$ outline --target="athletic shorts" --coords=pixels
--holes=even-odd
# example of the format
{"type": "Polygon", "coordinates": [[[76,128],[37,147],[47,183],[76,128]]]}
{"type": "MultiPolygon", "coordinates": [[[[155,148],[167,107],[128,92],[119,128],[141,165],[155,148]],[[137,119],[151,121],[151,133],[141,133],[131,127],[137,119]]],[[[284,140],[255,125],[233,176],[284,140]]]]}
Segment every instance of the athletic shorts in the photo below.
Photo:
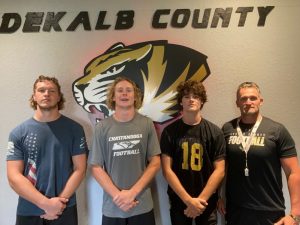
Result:
{"type": "Polygon", "coordinates": [[[227,205],[225,218],[226,220],[226,225],[272,225],[286,215],[284,211],[271,211],[251,210],[246,208],[238,207],[228,207],[227,205]]]}
{"type": "Polygon", "coordinates": [[[78,225],[77,207],[76,205],[74,206],[68,207],[63,211],[62,215],[60,215],[58,219],[52,220],[48,220],[40,218],[40,216],[25,216],[17,215],[16,221],[16,225],[78,225]]]}
{"type": "Polygon", "coordinates": [[[119,218],[102,216],[102,225],[155,225],[155,222],[154,213],[152,209],[150,212],[134,216],[126,218],[119,218]]]}

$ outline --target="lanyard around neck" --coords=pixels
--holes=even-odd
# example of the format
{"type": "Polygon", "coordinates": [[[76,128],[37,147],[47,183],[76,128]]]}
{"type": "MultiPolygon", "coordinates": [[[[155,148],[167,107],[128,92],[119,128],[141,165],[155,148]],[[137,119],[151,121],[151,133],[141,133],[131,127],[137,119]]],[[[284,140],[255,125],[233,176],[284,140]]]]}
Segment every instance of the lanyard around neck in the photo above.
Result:
{"type": "Polygon", "coordinates": [[[246,177],[249,176],[249,173],[247,155],[249,150],[254,136],[255,136],[258,128],[262,120],[262,116],[260,116],[257,120],[255,124],[251,130],[250,136],[248,138],[244,136],[239,125],[240,121],[240,118],[238,118],[237,123],[237,129],[238,137],[242,145],[242,146],[241,150],[245,152],[245,166],[244,173],[246,177]]]}
{"type": "Polygon", "coordinates": [[[240,121],[240,118],[238,118],[237,123],[237,129],[238,137],[242,145],[242,150],[247,154],[250,148],[253,138],[255,135],[260,124],[262,120],[262,116],[260,116],[257,120],[255,124],[251,130],[250,136],[248,138],[245,136],[243,134],[239,125],[240,121]]]}

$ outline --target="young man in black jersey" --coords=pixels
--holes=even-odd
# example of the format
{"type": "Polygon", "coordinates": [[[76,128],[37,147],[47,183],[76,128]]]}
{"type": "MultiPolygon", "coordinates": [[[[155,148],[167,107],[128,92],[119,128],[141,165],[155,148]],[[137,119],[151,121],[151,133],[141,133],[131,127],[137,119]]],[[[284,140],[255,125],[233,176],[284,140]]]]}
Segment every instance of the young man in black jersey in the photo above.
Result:
{"type": "Polygon", "coordinates": [[[222,200],[219,201],[219,211],[226,216],[227,225],[295,225],[300,223],[300,173],[294,141],[285,127],[281,124],[261,115],[260,110],[263,100],[258,85],[252,82],[244,82],[238,86],[236,104],[240,110],[241,116],[228,122],[223,126],[223,130],[226,141],[227,149],[226,158],[227,162],[226,189],[226,209],[222,200]],[[285,215],[285,209],[284,198],[282,190],[282,184],[281,167],[284,171],[287,179],[291,202],[291,208],[290,215],[285,215]]]}
{"type": "Polygon", "coordinates": [[[177,88],[177,101],[182,107],[182,118],[167,126],[164,130],[161,137],[162,163],[163,173],[169,185],[168,190],[171,208],[170,213],[172,225],[192,225],[193,219],[197,225],[217,225],[217,219],[216,210],[217,196],[216,191],[224,176],[225,141],[222,131],[218,127],[201,116],[201,110],[204,104],[207,100],[206,89],[200,81],[189,80],[180,84],[177,88]]]}

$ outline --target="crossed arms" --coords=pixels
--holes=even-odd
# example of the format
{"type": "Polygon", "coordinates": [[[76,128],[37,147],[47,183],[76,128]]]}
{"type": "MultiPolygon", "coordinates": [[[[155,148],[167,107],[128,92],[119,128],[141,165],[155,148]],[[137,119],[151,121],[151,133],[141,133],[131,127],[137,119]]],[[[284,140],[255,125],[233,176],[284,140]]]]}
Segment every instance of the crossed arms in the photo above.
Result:
{"type": "Polygon", "coordinates": [[[215,193],[224,176],[225,160],[221,159],[214,161],[214,170],[208,180],[206,185],[199,195],[200,196],[194,197],[190,196],[184,188],[177,176],[172,169],[172,158],[166,154],[162,154],[162,165],[163,173],[166,179],[170,186],[173,190],[180,198],[186,205],[188,207],[184,210],[184,214],[188,217],[194,218],[198,216],[203,213],[206,208],[208,204],[207,201],[213,193],[215,193]]]}
{"type": "Polygon", "coordinates": [[[94,177],[104,190],[107,193],[112,197],[114,203],[122,210],[126,212],[133,208],[139,203],[136,199],[136,196],[149,184],[156,174],[160,167],[160,156],[156,155],[151,157],[148,161],[150,162],[142,175],[132,187],[128,190],[121,190],[115,185],[110,177],[107,173],[101,166],[97,165],[91,165],[91,171],[94,177]]]}

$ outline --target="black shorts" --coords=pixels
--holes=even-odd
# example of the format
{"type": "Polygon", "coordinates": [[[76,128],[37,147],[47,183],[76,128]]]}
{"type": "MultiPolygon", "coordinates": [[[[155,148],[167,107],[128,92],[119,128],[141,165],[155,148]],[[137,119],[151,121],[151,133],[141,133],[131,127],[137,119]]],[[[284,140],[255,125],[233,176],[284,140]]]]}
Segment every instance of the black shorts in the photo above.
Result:
{"type": "Polygon", "coordinates": [[[286,215],[284,211],[271,211],[251,210],[246,208],[238,207],[227,206],[226,209],[226,213],[225,217],[226,221],[226,225],[272,225],[286,215]]]}
{"type": "Polygon", "coordinates": [[[152,209],[150,212],[134,216],[126,218],[119,218],[102,216],[102,225],[155,225],[155,222],[154,213],[152,209]]]}
{"type": "Polygon", "coordinates": [[[16,221],[16,225],[78,225],[77,207],[76,205],[74,206],[68,207],[63,211],[62,215],[60,215],[58,219],[54,220],[48,220],[40,218],[40,216],[25,216],[17,215],[16,221]]]}

